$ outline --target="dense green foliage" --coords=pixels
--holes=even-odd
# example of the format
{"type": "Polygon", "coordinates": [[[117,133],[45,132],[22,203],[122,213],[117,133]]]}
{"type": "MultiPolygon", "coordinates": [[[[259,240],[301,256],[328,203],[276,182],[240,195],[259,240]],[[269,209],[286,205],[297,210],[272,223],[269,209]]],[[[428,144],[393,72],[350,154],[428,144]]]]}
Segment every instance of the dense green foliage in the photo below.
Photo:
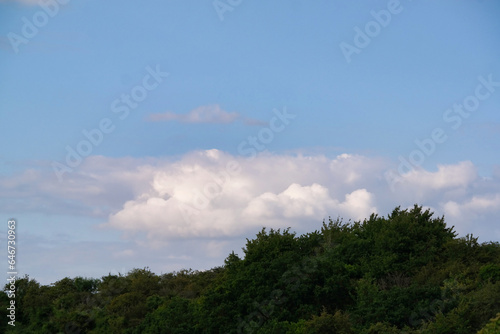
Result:
{"type": "MultiPolygon", "coordinates": [[[[473,236],[458,238],[453,229],[446,226],[443,218],[433,218],[432,213],[416,206],[410,210],[395,209],[387,218],[374,215],[362,222],[344,223],[340,219],[324,222],[321,230],[298,236],[288,230],[261,230],[253,240],[247,240],[243,259],[233,253],[226,258],[223,266],[202,272],[187,270],[158,276],[147,269],[135,269],[125,275],[108,275],[99,279],[65,278],[49,286],[44,286],[27,276],[17,281],[16,307],[16,326],[12,327],[2,320],[0,332],[11,333],[274,333],[455,333],[499,333],[500,299],[500,245],[495,242],[479,244],[473,236]]],[[[9,299],[5,293],[0,293],[0,302],[4,320],[9,299]]]]}

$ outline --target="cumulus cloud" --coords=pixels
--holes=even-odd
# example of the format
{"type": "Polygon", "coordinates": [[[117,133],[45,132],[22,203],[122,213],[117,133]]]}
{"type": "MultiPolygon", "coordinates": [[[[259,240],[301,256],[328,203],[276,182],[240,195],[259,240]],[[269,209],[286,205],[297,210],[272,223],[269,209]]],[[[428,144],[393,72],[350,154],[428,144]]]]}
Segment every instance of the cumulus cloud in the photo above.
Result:
{"type": "Polygon", "coordinates": [[[221,109],[219,105],[210,105],[206,106],[201,106],[196,108],[185,114],[179,114],[168,111],[163,113],[158,113],[150,114],[147,119],[154,122],[167,121],[176,121],[184,123],[218,123],[225,124],[232,123],[238,120],[243,120],[244,123],[248,125],[262,125],[261,121],[256,120],[249,118],[243,118],[238,112],[228,112],[221,109]]]}
{"type": "Polygon", "coordinates": [[[424,170],[412,171],[404,176],[396,191],[391,191],[383,175],[391,166],[383,160],[356,155],[343,154],[333,158],[322,156],[292,156],[263,154],[252,160],[213,150],[191,153],[174,164],[159,169],[153,178],[149,191],[138,195],[109,217],[108,226],[130,232],[147,230],[150,238],[230,237],[257,230],[263,226],[279,228],[290,226],[298,230],[307,231],[310,225],[320,222],[329,216],[339,216],[348,219],[361,220],[373,213],[387,214],[396,206],[409,207],[416,203],[432,208],[439,215],[445,214],[448,224],[456,226],[459,233],[463,234],[476,228],[463,219],[468,216],[473,217],[477,225],[485,224],[491,226],[492,222],[483,221],[481,217],[498,213],[497,201],[500,196],[499,180],[495,180],[497,193],[486,195],[491,189],[491,183],[479,177],[473,163],[463,162],[453,165],[441,166],[434,172],[424,170]],[[462,209],[459,213],[450,209],[454,205],[462,209]],[[478,196],[481,192],[485,197],[478,196]]]}
{"type": "Polygon", "coordinates": [[[137,195],[134,199],[127,201],[119,211],[110,215],[108,226],[131,232],[147,231],[150,238],[229,237],[266,227],[291,227],[307,230],[307,224],[314,222],[318,224],[330,215],[339,215],[347,218],[362,219],[377,211],[374,194],[360,184],[371,185],[381,181],[369,180],[371,173],[383,173],[381,162],[358,156],[342,155],[332,160],[322,156],[309,157],[299,156],[280,156],[263,154],[253,159],[238,157],[216,150],[190,153],[176,163],[159,167],[151,182],[148,191],[137,195]],[[357,171],[351,170],[356,165],[357,171]]]}
{"type": "Polygon", "coordinates": [[[497,240],[500,236],[500,228],[498,225],[498,218],[500,214],[500,192],[490,194],[475,194],[470,197],[460,200],[451,200],[444,202],[442,206],[444,215],[451,221],[458,226],[463,233],[474,233],[484,238],[488,238],[494,236],[497,240]]]}
{"type": "Polygon", "coordinates": [[[325,187],[316,183],[309,186],[304,186],[294,183],[281,193],[277,194],[270,192],[265,193],[252,200],[243,211],[243,216],[248,217],[254,217],[259,220],[266,218],[279,217],[283,217],[289,219],[327,217],[330,212],[337,212],[341,211],[356,219],[362,219],[368,217],[372,212],[376,212],[376,208],[372,206],[373,195],[365,189],[359,189],[345,195],[345,201],[341,201],[330,197],[329,190],[325,187]]]}
{"type": "Polygon", "coordinates": [[[252,234],[263,227],[284,228],[289,226],[300,233],[319,228],[322,220],[329,216],[362,221],[374,212],[385,215],[397,206],[407,208],[416,203],[431,208],[439,216],[444,214],[448,225],[454,225],[460,234],[474,233],[487,238],[499,240],[500,236],[495,220],[500,212],[500,176],[497,172],[487,179],[479,176],[475,166],[468,161],[450,165],[439,165],[436,171],[414,170],[402,175],[392,187],[387,178],[387,171],[394,167],[392,163],[383,159],[358,155],[342,154],[335,157],[320,155],[280,155],[264,153],[251,158],[232,155],[215,149],[189,153],[175,160],[163,158],[149,159],[90,157],[60,185],[55,178],[39,170],[29,170],[13,176],[0,178],[0,187],[4,190],[0,207],[5,211],[25,205],[33,212],[45,210],[53,214],[60,213],[98,217],[105,221],[102,227],[123,231],[126,238],[132,238],[150,246],[158,247],[175,240],[226,240],[252,234]]]}

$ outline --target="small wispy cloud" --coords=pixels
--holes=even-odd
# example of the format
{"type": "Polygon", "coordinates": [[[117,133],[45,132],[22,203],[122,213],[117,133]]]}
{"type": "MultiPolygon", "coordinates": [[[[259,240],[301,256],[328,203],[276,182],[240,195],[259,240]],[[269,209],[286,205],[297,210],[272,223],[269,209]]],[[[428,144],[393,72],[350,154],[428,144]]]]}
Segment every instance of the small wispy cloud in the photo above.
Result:
{"type": "Polygon", "coordinates": [[[247,125],[261,125],[264,123],[258,120],[242,117],[238,112],[229,112],[225,111],[218,105],[207,105],[198,107],[184,114],[180,114],[168,111],[163,113],[155,113],[148,116],[147,120],[154,122],[171,121],[176,121],[184,123],[199,123],[222,124],[227,124],[242,120],[247,125]]]}

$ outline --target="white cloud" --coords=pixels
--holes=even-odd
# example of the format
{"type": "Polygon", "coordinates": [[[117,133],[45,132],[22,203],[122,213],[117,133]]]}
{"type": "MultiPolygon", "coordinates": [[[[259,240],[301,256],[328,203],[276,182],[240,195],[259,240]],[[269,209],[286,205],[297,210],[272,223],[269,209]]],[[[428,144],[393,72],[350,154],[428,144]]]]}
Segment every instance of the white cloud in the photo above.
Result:
{"type": "Polygon", "coordinates": [[[301,156],[295,157],[263,154],[252,160],[241,157],[235,157],[217,150],[188,153],[181,161],[159,167],[152,178],[149,189],[126,202],[122,208],[110,216],[108,226],[130,232],[148,231],[150,239],[162,239],[204,237],[227,237],[240,235],[264,227],[292,227],[306,230],[304,225],[313,221],[319,223],[330,215],[339,215],[347,218],[362,219],[377,211],[374,194],[359,185],[372,185],[380,181],[383,170],[380,161],[359,156],[343,155],[335,159],[329,159],[323,156],[307,157],[301,156]],[[379,174],[379,180],[369,180],[375,174],[379,174]],[[232,164],[238,166],[240,170],[229,168],[232,164]],[[364,173],[371,169],[373,173],[364,173]]]}
{"type": "Polygon", "coordinates": [[[374,195],[370,193],[365,189],[359,189],[349,194],[346,194],[346,201],[340,204],[341,210],[347,212],[349,216],[357,220],[362,220],[367,217],[373,213],[378,213],[377,207],[373,206],[374,199],[374,195]]]}
{"type": "Polygon", "coordinates": [[[185,114],[179,114],[168,111],[163,113],[150,114],[148,117],[149,121],[157,122],[164,121],[176,121],[184,123],[218,123],[225,124],[232,123],[238,120],[243,120],[244,123],[248,125],[262,125],[264,124],[260,121],[248,118],[243,118],[238,112],[228,112],[221,109],[219,105],[210,105],[206,106],[201,106],[192,110],[185,114]]]}
{"type": "MultiPolygon", "coordinates": [[[[437,215],[446,214],[448,224],[458,226],[459,232],[465,233],[471,226],[459,218],[466,213],[480,212],[484,215],[495,210],[496,198],[487,200],[477,197],[476,193],[491,192],[491,183],[479,178],[472,162],[463,162],[453,165],[439,166],[436,172],[421,170],[405,175],[397,191],[392,192],[383,175],[390,166],[379,159],[344,154],[332,159],[322,156],[290,156],[263,154],[252,160],[234,156],[215,150],[202,152],[194,152],[172,165],[159,170],[153,179],[148,193],[143,193],[126,203],[122,209],[110,216],[109,226],[127,231],[139,231],[143,228],[150,232],[150,238],[176,238],[237,236],[263,227],[292,227],[305,232],[311,222],[320,222],[329,216],[339,216],[348,219],[361,220],[373,213],[387,214],[396,206],[409,207],[416,203],[435,209],[437,215]],[[227,164],[233,160],[242,168],[240,173],[227,172],[227,164]],[[463,212],[457,215],[452,214],[453,201],[460,201],[463,212]]],[[[496,195],[500,197],[500,182],[496,179],[496,195]]],[[[482,224],[480,215],[474,214],[478,224],[482,224]]]]}
{"type": "Polygon", "coordinates": [[[477,177],[477,172],[475,167],[471,161],[464,161],[454,165],[438,165],[438,169],[437,172],[431,172],[424,170],[413,170],[404,175],[403,176],[403,183],[407,183],[424,190],[440,190],[452,188],[463,188],[472,183],[477,177]]]}
{"type": "MultiPolygon", "coordinates": [[[[412,170],[403,175],[391,176],[392,171],[386,172],[386,177],[394,192],[398,193],[402,201],[413,200],[417,202],[427,201],[432,202],[442,200],[442,198],[457,199],[469,195],[472,188],[477,182],[481,182],[476,169],[473,163],[469,161],[463,161],[453,165],[438,165],[437,171],[429,171],[421,168],[412,170]]],[[[483,181],[481,186],[486,186],[483,181]]]]}
{"type": "Polygon", "coordinates": [[[466,233],[472,232],[476,226],[476,236],[478,235],[484,238],[490,238],[491,236],[496,234],[497,239],[500,235],[500,228],[497,223],[500,212],[500,192],[493,194],[488,194],[472,195],[472,196],[458,201],[452,200],[447,201],[442,205],[444,213],[454,224],[458,225],[461,232],[466,233]],[[489,221],[489,225],[483,224],[478,224],[478,222],[484,222],[489,221]]]}
{"type": "Polygon", "coordinates": [[[105,227],[123,231],[125,238],[131,238],[143,244],[158,248],[175,240],[236,238],[256,232],[262,227],[284,228],[289,226],[301,233],[318,228],[322,220],[329,216],[357,220],[362,220],[374,212],[385,215],[397,206],[410,207],[415,203],[434,209],[437,215],[445,214],[445,220],[462,234],[468,233],[483,234],[484,239],[500,239],[500,231],[496,232],[495,218],[500,212],[500,176],[495,174],[488,179],[478,176],[475,165],[468,161],[455,164],[438,166],[436,171],[416,170],[403,175],[392,192],[384,174],[393,167],[391,163],[378,158],[345,154],[332,158],[321,155],[307,156],[276,155],[264,153],[252,159],[215,150],[190,152],[176,160],[90,157],[60,185],[54,176],[41,170],[31,169],[13,176],[0,178],[0,209],[6,212],[14,209],[55,214],[96,217],[106,221],[105,227]]]}
{"type": "Polygon", "coordinates": [[[252,217],[260,221],[274,217],[282,217],[286,219],[296,219],[326,217],[333,212],[343,212],[356,219],[362,219],[368,217],[372,212],[376,212],[376,208],[372,206],[373,195],[364,189],[358,189],[347,195],[346,193],[344,203],[338,200],[330,197],[329,190],[325,187],[316,183],[309,186],[304,186],[294,183],[284,191],[278,194],[267,192],[252,200],[243,211],[242,215],[245,217],[252,217]]]}

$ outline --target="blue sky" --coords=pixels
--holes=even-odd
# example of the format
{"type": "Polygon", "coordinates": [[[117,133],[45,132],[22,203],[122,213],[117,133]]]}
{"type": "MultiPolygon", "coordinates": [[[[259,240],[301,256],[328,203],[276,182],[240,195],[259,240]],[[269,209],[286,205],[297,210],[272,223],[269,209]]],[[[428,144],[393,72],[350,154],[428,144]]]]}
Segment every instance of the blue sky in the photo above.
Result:
{"type": "Polygon", "coordinates": [[[98,277],[112,271],[122,272],[146,266],[159,273],[185,268],[204,269],[220,265],[232,249],[240,253],[246,237],[251,237],[263,227],[292,227],[300,233],[317,229],[327,216],[362,219],[374,211],[384,216],[397,206],[408,207],[418,203],[430,208],[454,226],[461,236],[473,232],[483,241],[500,239],[498,220],[500,212],[500,46],[498,42],[500,4],[492,1],[374,1],[366,2],[328,1],[148,1],[144,3],[88,0],[0,1],[0,134],[0,214],[4,221],[13,216],[19,220],[19,270],[46,284],[73,275],[98,277]],[[70,150],[78,154],[71,167],[67,160],[70,150]]]}

